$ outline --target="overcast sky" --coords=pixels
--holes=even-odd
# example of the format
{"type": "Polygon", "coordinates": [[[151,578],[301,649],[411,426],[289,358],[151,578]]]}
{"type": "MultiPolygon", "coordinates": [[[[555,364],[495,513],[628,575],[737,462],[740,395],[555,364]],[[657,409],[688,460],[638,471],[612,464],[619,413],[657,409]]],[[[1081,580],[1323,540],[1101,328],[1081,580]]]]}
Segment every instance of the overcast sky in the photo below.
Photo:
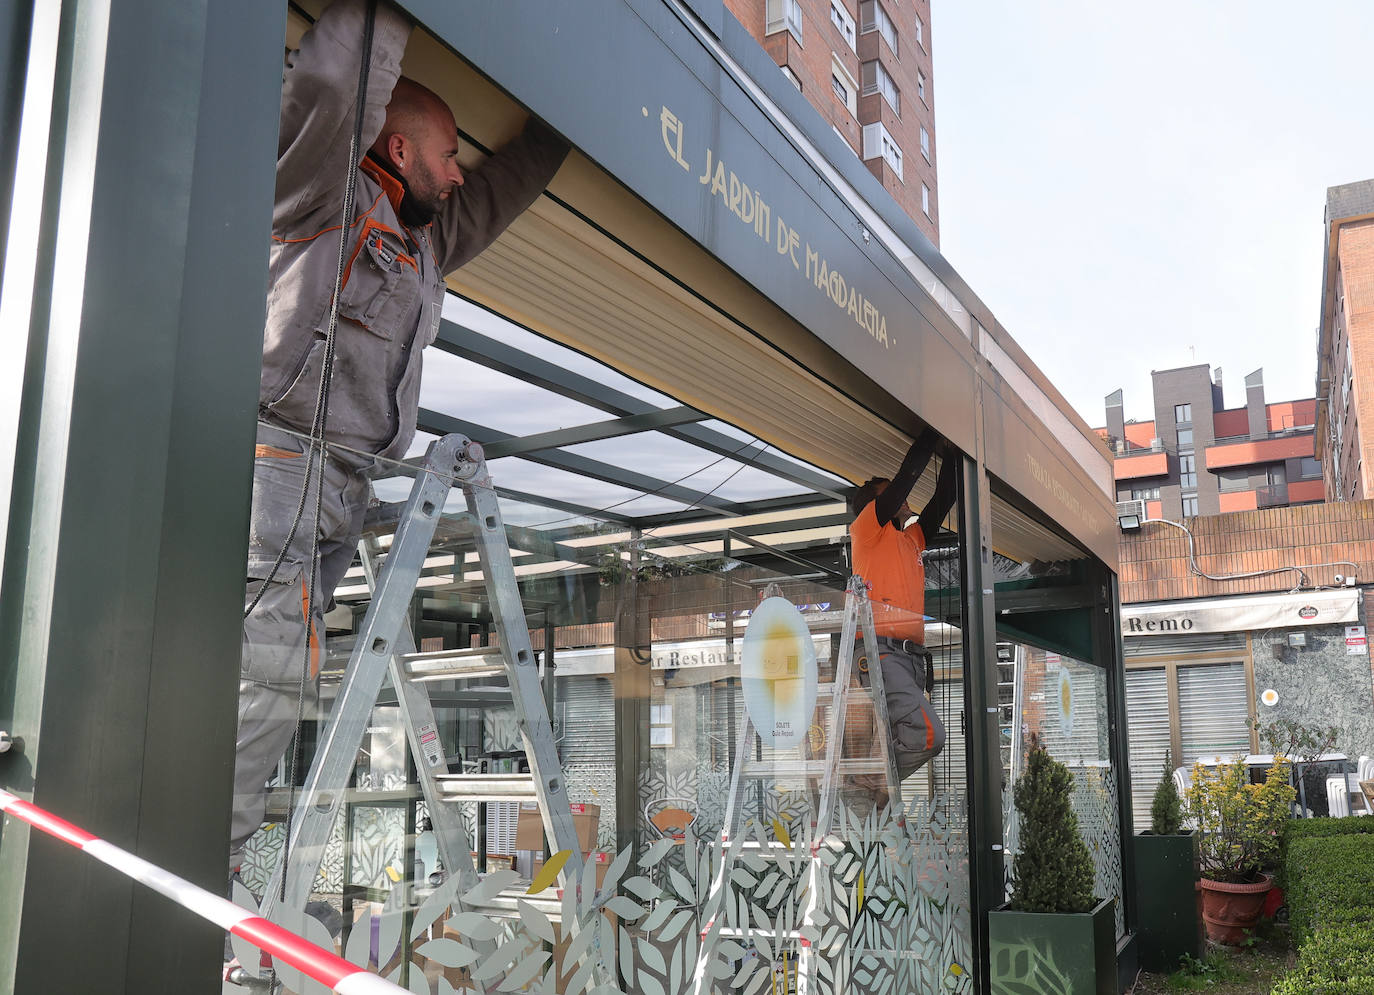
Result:
{"type": "Polygon", "coordinates": [[[1223,367],[1226,406],[1243,404],[1243,376],[1263,366],[1268,401],[1314,396],[1325,188],[1374,176],[1374,1],[1162,0],[1147,4],[1091,0],[932,0],[935,109],[942,252],[1091,426],[1105,424],[1103,396],[1122,387],[1127,418],[1153,418],[1150,371],[1200,363],[1223,367]]]}

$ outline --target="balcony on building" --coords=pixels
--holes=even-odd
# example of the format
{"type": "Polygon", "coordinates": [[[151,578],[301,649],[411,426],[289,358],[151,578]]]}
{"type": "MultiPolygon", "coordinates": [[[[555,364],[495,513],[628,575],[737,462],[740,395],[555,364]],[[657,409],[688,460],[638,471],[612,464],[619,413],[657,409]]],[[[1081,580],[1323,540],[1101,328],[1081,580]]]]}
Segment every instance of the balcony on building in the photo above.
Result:
{"type": "Polygon", "coordinates": [[[1114,463],[1114,480],[1119,481],[1168,476],[1168,457],[1160,440],[1154,440],[1150,446],[1135,445],[1127,440],[1116,440],[1111,442],[1115,456],[1114,463]]]}
{"type": "Polygon", "coordinates": [[[1311,427],[1300,429],[1218,439],[1204,450],[1204,466],[1208,471],[1280,462],[1286,460],[1314,456],[1314,433],[1311,427]]]}

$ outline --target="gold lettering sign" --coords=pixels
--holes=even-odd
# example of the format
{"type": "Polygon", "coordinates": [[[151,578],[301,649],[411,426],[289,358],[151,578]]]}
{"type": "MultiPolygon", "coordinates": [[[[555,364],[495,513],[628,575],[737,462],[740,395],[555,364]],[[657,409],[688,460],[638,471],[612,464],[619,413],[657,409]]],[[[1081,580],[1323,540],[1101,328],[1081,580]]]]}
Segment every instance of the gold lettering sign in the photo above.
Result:
{"type": "MultiPolygon", "coordinates": [[[[791,263],[795,272],[884,348],[891,348],[885,315],[863,295],[853,281],[831,266],[800,232],[774,212],[758,190],[737,174],[708,145],[704,152],[704,166],[696,181],[762,241],[773,245],[778,256],[791,263]]],[[[661,106],[658,117],[662,144],[670,161],[691,175],[694,171],[684,153],[687,142],[685,123],[666,106],[661,106]]],[[[642,116],[650,117],[648,108],[642,107],[642,116]]]]}

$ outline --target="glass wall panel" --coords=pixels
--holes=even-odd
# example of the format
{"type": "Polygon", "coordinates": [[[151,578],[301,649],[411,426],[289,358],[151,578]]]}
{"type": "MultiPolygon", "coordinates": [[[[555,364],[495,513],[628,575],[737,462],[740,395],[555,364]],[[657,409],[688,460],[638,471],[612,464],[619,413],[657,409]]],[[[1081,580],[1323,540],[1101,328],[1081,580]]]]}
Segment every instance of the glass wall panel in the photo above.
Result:
{"type": "MultiPolygon", "coordinates": [[[[451,468],[419,473],[420,452],[376,474],[360,557],[344,569],[323,622],[324,649],[319,678],[283,688],[280,723],[301,729],[300,759],[276,762],[266,820],[242,850],[235,900],[274,905],[288,822],[299,837],[284,860],[309,883],[304,933],[415,991],[444,992],[477,982],[576,993],[607,983],[625,992],[975,992],[970,882],[961,557],[958,534],[940,529],[924,544],[925,593],[917,611],[872,600],[849,581],[848,514],[843,504],[798,482],[836,479],[790,457],[755,463],[767,446],[737,429],[714,421],[700,426],[720,440],[714,450],[647,431],[492,459],[479,508],[451,468]],[[413,553],[414,589],[382,595],[427,513],[404,510],[417,480],[438,480],[434,538],[413,553]],[[566,794],[576,847],[548,842],[534,769],[566,794]],[[513,686],[501,647],[529,655],[533,684],[513,686]],[[378,695],[352,700],[373,657],[388,671],[378,695]],[[502,596],[499,546],[508,547],[518,611],[502,596]],[[548,754],[530,753],[526,737],[547,715],[548,754]],[[333,725],[343,713],[358,719],[356,751],[333,725]],[[591,477],[549,454],[595,460],[591,477]],[[414,678],[424,690],[433,718],[414,704],[414,678]],[[307,815],[339,799],[338,817],[307,815]],[[419,757],[407,749],[407,709],[419,757]],[[479,550],[473,528],[494,544],[479,550]]],[[[303,570],[249,584],[270,591],[276,610],[301,610],[303,570]]],[[[538,406],[541,389],[524,383],[510,387],[511,404],[538,406]]],[[[238,940],[243,965],[258,965],[257,954],[238,940]]],[[[517,426],[514,413],[490,422],[517,426]]]]}
{"type": "MultiPolygon", "coordinates": [[[[1033,735],[1055,759],[1066,765],[1073,776],[1072,806],[1079,822],[1079,831],[1094,861],[1094,896],[1116,900],[1117,939],[1125,936],[1125,919],[1118,782],[1112,762],[1109,735],[1110,725],[1106,670],[1060,654],[1023,645],[1021,657],[1024,661],[1022,724],[1022,763],[1033,735]]],[[[1019,840],[1019,815],[1008,799],[1008,873],[1019,840]]]]}
{"type": "Polygon", "coordinates": [[[1033,738],[1073,774],[1072,804],[1081,834],[1094,862],[1094,896],[1113,900],[1118,941],[1127,935],[1123,864],[1122,785],[1111,716],[1117,663],[1108,650],[1116,636],[1101,629],[1109,615],[1097,609],[1101,583],[1096,567],[1086,553],[1010,503],[994,504],[993,571],[999,641],[997,651],[999,729],[1003,751],[1003,814],[1007,892],[1010,896],[1012,863],[1020,848],[1020,817],[1014,806],[1014,784],[1023,771],[1033,738]]]}

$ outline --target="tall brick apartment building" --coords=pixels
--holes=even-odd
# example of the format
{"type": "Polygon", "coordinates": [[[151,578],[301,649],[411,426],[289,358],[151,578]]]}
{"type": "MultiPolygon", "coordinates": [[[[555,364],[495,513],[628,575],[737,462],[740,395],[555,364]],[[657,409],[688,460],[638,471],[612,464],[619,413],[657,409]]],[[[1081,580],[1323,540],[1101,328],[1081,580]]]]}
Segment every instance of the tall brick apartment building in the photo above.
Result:
{"type": "Polygon", "coordinates": [[[1364,460],[1374,442],[1374,179],[1370,179],[1327,189],[1321,316],[1318,334],[1317,424],[1321,427],[1317,441],[1317,452],[1323,466],[1330,501],[1357,500],[1374,496],[1374,459],[1364,460]],[[1362,439],[1365,431],[1372,433],[1369,440],[1362,439]]]}
{"type": "Polygon", "coordinates": [[[1245,406],[1226,410],[1223,405],[1220,368],[1212,375],[1208,364],[1152,372],[1154,419],[1125,422],[1122,390],[1106,396],[1107,427],[1099,429],[1116,455],[1114,470],[1118,501],[1144,500],[1148,517],[1169,519],[1322,502],[1325,498],[1321,468],[1314,456],[1314,430],[1317,401],[1309,399],[1270,403],[1265,399],[1262,369],[1245,376],[1245,406]]]}
{"type": "Polygon", "coordinates": [[[765,49],[789,79],[847,143],[937,248],[939,240],[930,14],[930,0],[725,0],[726,6],[765,49]]]}

